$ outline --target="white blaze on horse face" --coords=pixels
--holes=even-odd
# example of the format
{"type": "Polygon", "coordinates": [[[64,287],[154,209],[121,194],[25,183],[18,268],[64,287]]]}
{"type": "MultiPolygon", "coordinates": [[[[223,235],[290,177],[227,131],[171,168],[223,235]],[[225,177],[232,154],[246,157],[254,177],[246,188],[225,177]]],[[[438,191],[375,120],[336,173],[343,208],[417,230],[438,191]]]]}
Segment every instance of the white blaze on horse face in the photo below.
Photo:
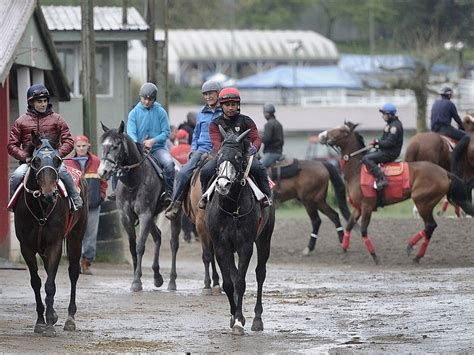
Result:
{"type": "Polygon", "coordinates": [[[327,130],[322,132],[318,135],[318,136],[321,143],[324,143],[327,139],[327,134],[328,134],[327,130]]]}
{"type": "Polygon", "coordinates": [[[216,183],[216,188],[219,194],[225,195],[229,192],[232,182],[235,178],[237,173],[233,165],[229,161],[225,161],[220,164],[218,170],[218,175],[216,183]]]}
{"type": "Polygon", "coordinates": [[[102,156],[98,170],[98,173],[99,177],[103,177],[108,173],[110,173],[113,169],[113,165],[111,161],[107,160],[107,158],[111,159],[112,158],[108,157],[108,153],[106,153],[110,151],[110,148],[113,144],[112,140],[110,138],[106,138],[102,144],[103,149],[102,156]]]}

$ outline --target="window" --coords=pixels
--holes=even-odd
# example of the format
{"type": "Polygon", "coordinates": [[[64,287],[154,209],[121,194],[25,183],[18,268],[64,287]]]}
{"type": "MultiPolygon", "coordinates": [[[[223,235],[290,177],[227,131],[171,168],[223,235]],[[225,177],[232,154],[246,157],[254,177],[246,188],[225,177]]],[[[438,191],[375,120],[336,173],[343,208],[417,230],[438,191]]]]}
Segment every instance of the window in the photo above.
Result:
{"type": "Polygon", "coordinates": [[[79,57],[79,52],[78,47],[71,45],[57,45],[57,51],[59,59],[62,65],[62,68],[67,79],[71,92],[75,95],[79,95],[79,60],[76,59],[81,57],[79,57]]]}
{"type": "Polygon", "coordinates": [[[112,50],[111,46],[97,46],[96,49],[95,66],[96,74],[96,93],[99,95],[112,95],[111,83],[112,79],[112,75],[111,52],[112,50]]]}

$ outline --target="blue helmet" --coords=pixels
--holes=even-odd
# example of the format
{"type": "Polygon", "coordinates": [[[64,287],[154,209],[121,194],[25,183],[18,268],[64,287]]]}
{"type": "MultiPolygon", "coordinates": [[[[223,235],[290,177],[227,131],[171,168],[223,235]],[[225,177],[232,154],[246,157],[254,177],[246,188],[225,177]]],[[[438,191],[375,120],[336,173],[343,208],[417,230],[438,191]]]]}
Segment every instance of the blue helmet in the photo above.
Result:
{"type": "Polygon", "coordinates": [[[396,114],[397,110],[394,104],[390,103],[387,103],[383,105],[381,109],[379,109],[380,112],[385,114],[394,115],[396,114]]]}

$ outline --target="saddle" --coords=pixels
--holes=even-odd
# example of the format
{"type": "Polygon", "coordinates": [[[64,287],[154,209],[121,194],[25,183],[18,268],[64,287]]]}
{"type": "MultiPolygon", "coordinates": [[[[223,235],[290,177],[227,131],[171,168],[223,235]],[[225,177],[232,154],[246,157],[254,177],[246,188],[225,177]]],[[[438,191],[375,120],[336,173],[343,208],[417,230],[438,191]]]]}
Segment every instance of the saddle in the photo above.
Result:
{"type": "MultiPolygon", "coordinates": [[[[392,162],[390,163],[380,164],[381,169],[390,184],[384,189],[384,198],[401,198],[403,195],[403,191],[410,188],[409,170],[407,162],[392,162]]],[[[360,181],[362,193],[364,197],[377,197],[377,191],[374,187],[375,178],[368,170],[364,164],[360,173],[360,181]]]]}
{"type": "Polygon", "coordinates": [[[146,158],[151,164],[155,171],[162,180],[164,177],[163,169],[162,168],[160,163],[153,155],[149,154],[146,157],[146,158]]]}
{"type": "Polygon", "coordinates": [[[279,181],[280,179],[284,179],[293,177],[297,175],[301,169],[300,164],[298,159],[284,159],[277,162],[271,165],[268,169],[268,173],[271,179],[279,181]]]}
{"type": "Polygon", "coordinates": [[[455,147],[458,142],[458,141],[450,137],[440,134],[441,138],[446,142],[449,148],[449,152],[452,153],[455,147]]]}

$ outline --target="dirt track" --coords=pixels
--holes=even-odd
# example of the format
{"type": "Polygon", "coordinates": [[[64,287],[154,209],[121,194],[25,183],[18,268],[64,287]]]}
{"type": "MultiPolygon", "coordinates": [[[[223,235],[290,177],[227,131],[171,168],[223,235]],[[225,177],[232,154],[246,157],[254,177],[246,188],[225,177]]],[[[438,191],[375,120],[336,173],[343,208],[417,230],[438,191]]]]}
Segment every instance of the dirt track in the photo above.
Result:
{"type": "Polygon", "coordinates": [[[381,259],[381,265],[374,265],[359,236],[353,235],[348,257],[342,258],[333,227],[327,220],[323,221],[316,253],[308,257],[300,256],[309,236],[309,222],[303,217],[292,220],[277,220],[264,294],[263,333],[250,332],[256,289],[253,265],[249,270],[244,310],[247,320],[245,337],[235,337],[230,334],[227,300],[225,296],[201,296],[202,272],[199,243],[181,243],[178,261],[178,292],[166,292],[169,268],[169,254],[168,237],[163,238],[161,267],[166,284],[160,289],[153,288],[149,244],[143,277],[144,291],[133,295],[129,290],[131,279],[131,267],[126,265],[95,264],[94,276],[81,276],[78,287],[77,332],[68,334],[61,329],[66,316],[69,287],[63,264],[60,272],[55,306],[59,316],[56,338],[45,338],[33,333],[35,314],[34,298],[26,271],[0,270],[0,352],[153,352],[162,351],[183,352],[327,352],[336,353],[355,352],[474,352],[474,270],[473,219],[438,219],[439,224],[427,253],[420,265],[414,265],[405,253],[407,239],[421,228],[421,221],[413,219],[393,220],[373,220],[370,229],[373,242],[381,259]]]}

